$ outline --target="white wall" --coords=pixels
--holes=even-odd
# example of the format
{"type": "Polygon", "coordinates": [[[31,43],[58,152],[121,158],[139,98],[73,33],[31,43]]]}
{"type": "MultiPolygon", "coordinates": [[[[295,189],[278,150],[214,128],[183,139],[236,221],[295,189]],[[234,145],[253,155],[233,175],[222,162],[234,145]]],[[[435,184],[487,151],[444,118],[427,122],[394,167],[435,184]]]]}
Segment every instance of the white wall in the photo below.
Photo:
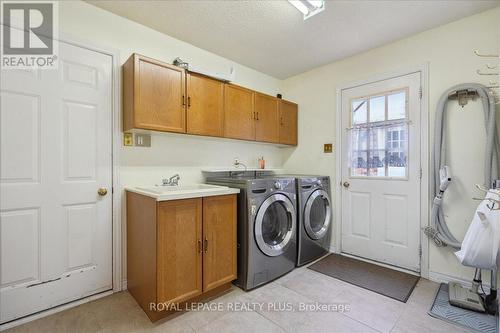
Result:
{"type": "MultiPolygon", "coordinates": [[[[451,23],[367,52],[324,66],[285,80],[284,93],[299,104],[299,145],[297,149],[284,150],[284,167],[289,172],[326,174],[335,179],[335,154],[322,154],[323,143],[335,142],[336,89],[346,83],[366,79],[378,74],[404,69],[405,67],[429,63],[430,73],[430,83],[429,94],[430,102],[431,134],[433,130],[433,120],[437,101],[443,91],[453,85],[466,82],[480,82],[488,84],[488,80],[476,75],[476,70],[488,62],[473,55],[472,50],[477,48],[485,52],[500,52],[500,7],[492,10],[451,23]]],[[[482,109],[478,103],[471,103],[461,111],[455,103],[450,106],[448,158],[455,179],[446,194],[445,209],[450,228],[458,239],[463,238],[477,204],[470,198],[480,195],[472,186],[476,183],[482,183],[483,173],[484,144],[485,140],[482,109]]],[[[431,244],[430,253],[430,271],[471,280],[471,271],[462,267],[449,249],[440,249],[431,244]]]]}
{"type": "MultiPolygon", "coordinates": [[[[200,170],[204,167],[222,167],[230,165],[234,157],[238,157],[251,166],[256,166],[258,156],[264,155],[269,167],[283,167],[289,172],[326,174],[335,177],[335,154],[322,154],[323,143],[334,142],[335,134],[335,93],[338,86],[348,82],[368,78],[373,75],[400,69],[406,66],[428,62],[430,66],[430,106],[432,119],[436,102],[441,92],[453,84],[470,81],[488,83],[475,75],[475,70],[485,63],[472,54],[473,47],[489,52],[498,52],[500,48],[500,7],[349,58],[282,81],[256,71],[80,1],[60,2],[60,28],[64,34],[89,41],[93,44],[119,50],[122,64],[134,51],[169,63],[178,56],[199,66],[212,69],[219,72],[227,72],[232,65],[236,70],[236,83],[273,95],[281,91],[290,99],[299,103],[299,146],[295,148],[279,148],[272,145],[230,140],[173,134],[153,134],[151,148],[122,147],[120,158],[120,173],[122,185],[151,184],[158,182],[162,177],[178,172],[184,182],[202,181],[200,170]]],[[[475,204],[470,198],[475,195],[472,185],[482,180],[482,144],[484,140],[481,111],[478,105],[470,105],[462,112],[451,112],[449,156],[455,178],[454,183],[447,194],[446,209],[452,230],[458,238],[463,237],[472,214],[475,204]]],[[[459,265],[450,251],[430,247],[430,270],[469,279],[471,273],[459,265]]]]}
{"type": "MultiPolygon", "coordinates": [[[[120,52],[120,63],[124,63],[133,52],[171,63],[177,56],[200,67],[227,74],[232,65],[236,71],[236,83],[272,95],[281,91],[282,81],[206,51],[81,1],[61,1],[60,6],[60,30],[64,36],[87,42],[92,45],[116,50],[120,52]]],[[[192,136],[177,134],[159,134],[152,134],[152,148],[122,147],[120,153],[120,178],[122,187],[129,185],[151,185],[175,173],[180,173],[182,183],[202,182],[201,169],[205,167],[230,167],[235,156],[250,167],[256,167],[258,158],[263,155],[266,160],[266,167],[277,168],[282,166],[282,149],[274,145],[232,140],[192,136]]],[[[123,248],[124,272],[126,275],[126,222],[123,208],[123,248]]],[[[117,193],[123,196],[123,191],[120,187],[117,193]]]]}

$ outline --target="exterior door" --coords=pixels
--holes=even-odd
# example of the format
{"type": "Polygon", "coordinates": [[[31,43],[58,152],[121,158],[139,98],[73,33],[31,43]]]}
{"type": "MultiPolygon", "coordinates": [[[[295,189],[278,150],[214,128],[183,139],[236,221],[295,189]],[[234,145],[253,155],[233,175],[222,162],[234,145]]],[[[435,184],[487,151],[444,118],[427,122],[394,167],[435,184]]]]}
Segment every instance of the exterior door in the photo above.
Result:
{"type": "Polygon", "coordinates": [[[410,74],[342,90],[342,240],[342,252],[415,271],[420,271],[420,169],[420,123],[421,99],[419,95],[420,85],[420,72],[410,74]]]}
{"type": "Polygon", "coordinates": [[[255,140],[255,124],[254,101],[254,92],[251,90],[231,84],[226,84],[224,94],[224,137],[229,138],[248,140],[255,140]]]}
{"type": "Polygon", "coordinates": [[[284,194],[273,194],[266,199],[260,206],[255,219],[255,239],[260,250],[265,254],[269,256],[278,256],[282,254],[288,246],[295,234],[296,216],[294,205],[284,194]]]}
{"type": "Polygon", "coordinates": [[[237,211],[236,194],[232,195],[216,196],[203,198],[203,234],[205,242],[203,260],[203,291],[205,292],[237,279],[237,211]]]}
{"type": "Polygon", "coordinates": [[[1,70],[1,107],[0,254],[1,258],[0,291],[0,314],[2,323],[97,293],[112,289],[112,60],[110,56],[72,45],[60,42],[59,70],[1,70]],[[97,194],[100,187],[102,195],[97,194]]]}
{"type": "Polygon", "coordinates": [[[255,93],[255,137],[256,141],[276,143],[279,141],[279,114],[277,98],[259,93],[255,93]]]}
{"type": "Polygon", "coordinates": [[[223,132],[223,106],[224,84],[220,81],[205,77],[205,76],[189,73],[187,76],[187,89],[188,93],[187,108],[187,133],[191,134],[215,136],[222,136],[223,132]]]}

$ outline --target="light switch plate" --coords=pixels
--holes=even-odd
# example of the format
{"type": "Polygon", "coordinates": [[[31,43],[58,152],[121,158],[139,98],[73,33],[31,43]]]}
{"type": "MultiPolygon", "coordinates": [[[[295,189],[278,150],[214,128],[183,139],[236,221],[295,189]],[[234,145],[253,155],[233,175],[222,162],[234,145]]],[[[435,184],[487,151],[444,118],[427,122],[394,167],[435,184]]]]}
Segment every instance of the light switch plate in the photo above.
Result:
{"type": "Polygon", "coordinates": [[[331,143],[326,143],[328,144],[324,144],[324,153],[332,153],[333,151],[333,144],[331,143]]]}
{"type": "Polygon", "coordinates": [[[149,134],[136,133],[135,136],[135,146],[140,147],[151,147],[151,135],[149,134]]]}
{"type": "Polygon", "coordinates": [[[131,133],[124,133],[123,136],[123,145],[126,146],[133,146],[133,134],[131,133]]]}

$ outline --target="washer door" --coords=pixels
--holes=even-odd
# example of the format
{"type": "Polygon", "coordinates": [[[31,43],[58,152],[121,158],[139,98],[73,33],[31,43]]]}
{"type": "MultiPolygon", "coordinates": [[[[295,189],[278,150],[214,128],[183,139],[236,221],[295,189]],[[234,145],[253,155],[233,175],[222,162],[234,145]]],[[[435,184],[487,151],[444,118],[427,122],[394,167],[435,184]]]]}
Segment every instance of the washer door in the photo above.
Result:
{"type": "Polygon", "coordinates": [[[304,226],[307,233],[310,238],[317,240],[325,236],[331,221],[331,207],[328,193],[323,190],[315,190],[309,197],[306,203],[304,213],[304,226]]]}
{"type": "Polygon", "coordinates": [[[259,248],[263,253],[269,256],[278,256],[282,254],[290,243],[295,232],[296,216],[295,210],[293,205],[289,198],[282,194],[275,194],[268,197],[261,205],[257,213],[254,226],[255,236],[256,241],[259,248]]]}

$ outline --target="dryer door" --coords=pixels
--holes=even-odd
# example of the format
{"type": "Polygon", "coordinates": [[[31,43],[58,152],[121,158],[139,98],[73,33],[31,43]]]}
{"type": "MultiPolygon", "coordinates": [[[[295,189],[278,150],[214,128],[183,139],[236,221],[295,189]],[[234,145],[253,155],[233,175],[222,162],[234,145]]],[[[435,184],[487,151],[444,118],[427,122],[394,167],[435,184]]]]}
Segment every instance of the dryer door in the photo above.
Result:
{"type": "Polygon", "coordinates": [[[275,194],[268,197],[262,204],[258,210],[254,225],[255,237],[259,249],[265,254],[269,256],[279,256],[284,252],[295,234],[296,216],[294,205],[288,197],[282,194],[275,194]]]}
{"type": "Polygon", "coordinates": [[[331,207],[328,193],[324,190],[318,189],[310,195],[306,203],[304,211],[304,226],[308,236],[313,239],[317,240],[325,236],[331,221],[331,207]]]}

